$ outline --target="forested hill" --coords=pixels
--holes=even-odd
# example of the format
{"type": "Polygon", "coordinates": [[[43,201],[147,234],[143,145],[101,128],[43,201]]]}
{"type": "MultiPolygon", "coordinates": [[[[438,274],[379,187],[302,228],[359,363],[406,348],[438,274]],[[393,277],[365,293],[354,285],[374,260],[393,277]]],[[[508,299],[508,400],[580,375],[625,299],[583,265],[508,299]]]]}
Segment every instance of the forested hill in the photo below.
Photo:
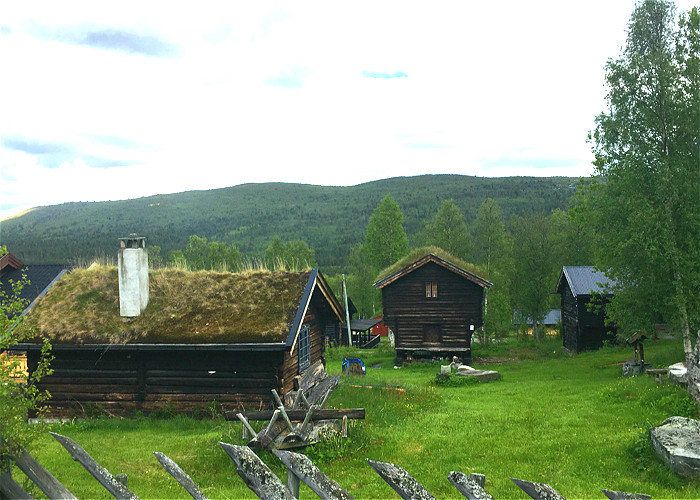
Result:
{"type": "Polygon", "coordinates": [[[67,262],[99,256],[115,256],[119,238],[134,232],[146,236],[148,245],[160,245],[163,256],[175,249],[184,249],[191,234],[229,243],[235,243],[245,255],[261,255],[272,238],[277,234],[284,240],[303,239],[315,250],[320,267],[341,266],[346,262],[351,247],[361,241],[370,215],[382,198],[388,193],[399,203],[404,215],[404,225],[409,238],[413,238],[425,221],[433,216],[443,200],[452,198],[461,209],[468,224],[472,222],[482,201],[490,196],[497,201],[506,220],[512,215],[567,207],[578,179],[561,177],[551,178],[520,177],[488,178],[454,175],[425,175],[425,176],[393,178],[347,187],[333,187],[279,183],[249,184],[219,189],[153,196],[130,200],[106,202],[72,203],[36,208],[19,216],[1,221],[0,243],[27,263],[67,262]]]}

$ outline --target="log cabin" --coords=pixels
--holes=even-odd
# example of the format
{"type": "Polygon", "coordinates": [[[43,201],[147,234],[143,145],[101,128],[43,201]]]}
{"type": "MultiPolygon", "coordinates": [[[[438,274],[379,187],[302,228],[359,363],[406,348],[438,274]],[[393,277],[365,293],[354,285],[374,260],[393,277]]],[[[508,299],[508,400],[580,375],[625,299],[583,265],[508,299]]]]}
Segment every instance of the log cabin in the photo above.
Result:
{"type": "Polygon", "coordinates": [[[319,269],[298,272],[278,271],[254,271],[237,274],[204,271],[192,272],[175,269],[149,270],[146,305],[137,316],[120,315],[119,273],[116,267],[97,266],[70,271],[58,281],[27,315],[26,321],[38,333],[33,341],[20,345],[27,352],[29,372],[36,368],[43,338],[49,338],[53,347],[52,374],[43,378],[39,388],[51,392],[49,416],[77,416],[88,410],[120,415],[170,408],[180,412],[195,412],[214,402],[225,411],[241,409],[267,409],[272,407],[272,388],[282,396],[293,389],[299,374],[319,360],[325,362],[324,327],[342,321],[342,309],[319,269]]]}
{"type": "Polygon", "coordinates": [[[439,249],[433,247],[416,251],[381,273],[374,286],[382,291],[383,323],[394,332],[397,366],[407,360],[421,358],[451,358],[455,356],[467,363],[471,362],[471,339],[474,331],[483,325],[483,310],[485,291],[493,285],[478,274],[484,274],[474,266],[461,261],[439,249]]]}
{"type": "Polygon", "coordinates": [[[603,341],[615,339],[616,328],[605,323],[605,306],[612,296],[610,288],[614,283],[601,272],[597,270],[592,266],[563,266],[555,292],[561,295],[561,315],[563,344],[566,349],[576,352],[598,349],[603,346],[603,341]],[[598,304],[594,307],[589,306],[593,297],[597,297],[598,304]]]}

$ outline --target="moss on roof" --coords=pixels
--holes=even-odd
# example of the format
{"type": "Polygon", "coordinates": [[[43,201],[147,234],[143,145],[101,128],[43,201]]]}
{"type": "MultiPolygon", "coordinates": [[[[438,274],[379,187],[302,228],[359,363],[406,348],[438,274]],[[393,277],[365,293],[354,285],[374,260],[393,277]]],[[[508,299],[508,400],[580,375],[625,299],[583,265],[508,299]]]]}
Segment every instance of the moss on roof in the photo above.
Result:
{"type": "Polygon", "coordinates": [[[444,260],[453,265],[458,267],[483,279],[488,280],[485,272],[477,266],[462,260],[435,246],[430,246],[417,249],[395,263],[381,271],[375,280],[375,283],[380,281],[388,277],[428,255],[432,254],[444,260]]]}
{"type": "Polygon", "coordinates": [[[311,272],[255,271],[238,274],[205,271],[191,272],[175,269],[150,270],[149,274],[150,288],[150,301],[144,312],[136,318],[122,318],[119,313],[118,270],[112,266],[98,266],[88,269],[76,269],[63,276],[35,306],[28,315],[28,323],[36,328],[37,336],[50,338],[54,343],[212,343],[285,342],[311,272]]]}

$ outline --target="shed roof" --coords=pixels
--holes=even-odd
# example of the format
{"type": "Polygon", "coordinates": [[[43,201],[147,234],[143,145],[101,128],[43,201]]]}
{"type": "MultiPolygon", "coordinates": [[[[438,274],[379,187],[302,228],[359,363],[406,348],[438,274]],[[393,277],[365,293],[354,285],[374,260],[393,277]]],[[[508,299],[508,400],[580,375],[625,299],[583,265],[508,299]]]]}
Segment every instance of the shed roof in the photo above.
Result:
{"type": "Polygon", "coordinates": [[[557,286],[556,293],[562,293],[561,288],[565,279],[574,296],[583,295],[589,295],[596,293],[611,295],[610,288],[616,283],[607,277],[602,271],[598,270],[593,266],[563,266],[557,286]]]}
{"type": "Polygon", "coordinates": [[[9,298],[13,296],[12,283],[20,282],[25,275],[29,283],[24,285],[18,297],[25,302],[24,312],[31,308],[35,302],[37,298],[43,296],[56,280],[66,272],[67,266],[60,264],[37,264],[25,265],[16,257],[11,253],[6,253],[0,260],[0,290],[2,297],[9,298]]]}
{"type": "Polygon", "coordinates": [[[403,277],[421,267],[431,262],[439,265],[471,281],[484,288],[490,288],[492,283],[475,273],[483,274],[477,267],[452,256],[448,253],[436,247],[427,247],[429,248],[419,249],[400,260],[380,273],[374,285],[378,290],[403,277]],[[468,266],[472,271],[466,269],[468,266]]]}
{"type": "Polygon", "coordinates": [[[342,309],[318,269],[299,272],[277,271],[256,271],[236,274],[205,271],[191,272],[175,269],[159,269],[149,271],[150,295],[149,304],[140,316],[133,318],[122,318],[119,313],[119,293],[116,267],[98,266],[94,268],[73,270],[58,281],[30,312],[27,319],[41,337],[47,337],[57,344],[166,344],[170,345],[235,344],[279,344],[291,347],[294,343],[306,311],[313,300],[325,300],[339,321],[342,317],[342,309]]]}

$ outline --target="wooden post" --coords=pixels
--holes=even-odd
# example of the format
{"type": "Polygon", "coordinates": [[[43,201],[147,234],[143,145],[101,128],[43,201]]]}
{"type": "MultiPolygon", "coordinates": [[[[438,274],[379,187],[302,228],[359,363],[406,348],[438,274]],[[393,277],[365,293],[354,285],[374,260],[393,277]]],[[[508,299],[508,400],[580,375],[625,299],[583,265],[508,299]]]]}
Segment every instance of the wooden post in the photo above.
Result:
{"type": "Polygon", "coordinates": [[[547,484],[527,481],[511,478],[512,481],[517,485],[534,500],[567,500],[553,488],[547,484]]]}
{"type": "Polygon", "coordinates": [[[368,464],[396,491],[402,499],[407,500],[436,500],[425,488],[402,468],[394,464],[376,461],[367,459],[368,464]]]}
{"type": "Polygon", "coordinates": [[[343,290],[345,310],[346,322],[347,328],[348,342],[348,346],[352,348],[352,336],[350,322],[349,310],[347,293],[345,275],[343,274],[342,276],[343,290]]]}
{"type": "Polygon", "coordinates": [[[236,465],[237,471],[248,487],[262,500],[297,500],[283,483],[272,472],[248,447],[231,445],[226,443],[220,442],[220,446],[224,449],[236,465]]]}
{"type": "Polygon", "coordinates": [[[51,432],[50,433],[70,454],[73,459],[78,462],[103,486],[118,500],[139,500],[137,496],[112,476],[106,469],[101,466],[81,447],[70,438],[51,432]]]}
{"type": "Polygon", "coordinates": [[[77,497],[73,494],[47,470],[40,464],[26,450],[22,449],[19,454],[15,459],[14,462],[21,471],[50,499],[56,499],[77,500],[77,497]]]}
{"type": "Polygon", "coordinates": [[[310,459],[304,455],[295,453],[289,451],[275,450],[273,452],[287,467],[288,481],[290,474],[297,478],[297,489],[299,480],[303,481],[321,500],[354,500],[352,496],[337,483],[331,480],[321,471],[316,467],[310,459]]]}
{"type": "Polygon", "coordinates": [[[154,452],[154,454],[158,460],[167,472],[176,479],[195,500],[208,500],[199,487],[194,482],[189,475],[184,472],[174,461],[162,453],[158,452],[154,452]]]}
{"type": "Polygon", "coordinates": [[[16,500],[14,499],[23,500],[34,500],[12,477],[10,471],[2,471],[0,474],[0,499],[16,500]]]}
{"type": "Polygon", "coordinates": [[[604,489],[600,490],[611,500],[651,500],[651,496],[644,494],[633,494],[625,492],[614,491],[604,489]]]}
{"type": "Polygon", "coordinates": [[[126,488],[128,487],[128,479],[127,474],[123,473],[122,473],[114,475],[116,476],[113,477],[126,488]]]}
{"type": "Polygon", "coordinates": [[[455,486],[460,493],[470,500],[493,500],[493,497],[484,490],[485,478],[482,474],[472,474],[468,475],[464,473],[456,471],[452,471],[448,476],[448,480],[455,486]]]}
{"type": "Polygon", "coordinates": [[[348,437],[348,420],[347,415],[344,415],[342,419],[341,430],[341,435],[344,439],[348,437]]]}
{"type": "Polygon", "coordinates": [[[299,478],[295,475],[291,468],[288,467],[287,470],[286,484],[287,488],[297,500],[299,498],[300,482],[299,478]]]}

